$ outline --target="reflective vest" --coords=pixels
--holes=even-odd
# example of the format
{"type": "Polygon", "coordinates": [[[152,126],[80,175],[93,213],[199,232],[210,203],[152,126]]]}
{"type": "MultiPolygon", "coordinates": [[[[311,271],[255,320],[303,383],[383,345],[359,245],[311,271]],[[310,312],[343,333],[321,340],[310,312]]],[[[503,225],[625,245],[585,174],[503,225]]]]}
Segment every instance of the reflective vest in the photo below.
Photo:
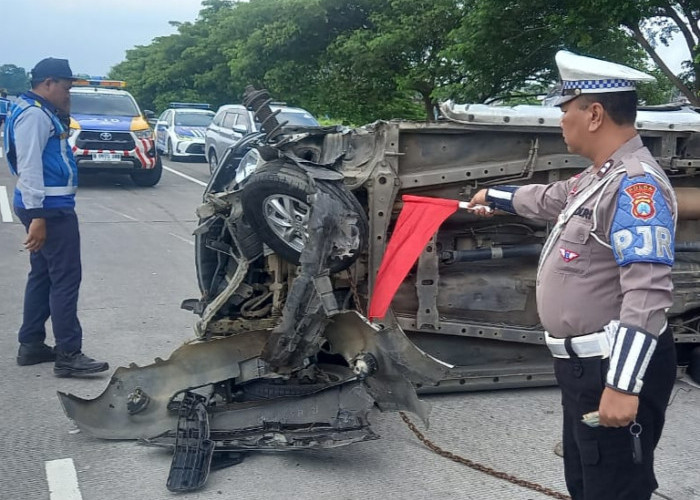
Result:
{"type": "Polygon", "coordinates": [[[10,105],[10,100],[6,98],[2,97],[0,97],[0,117],[4,117],[7,113],[9,109],[10,105]]]}
{"type": "MultiPolygon", "coordinates": [[[[12,105],[8,114],[4,140],[4,146],[9,167],[12,175],[18,175],[16,160],[15,139],[15,122],[22,113],[31,107],[36,107],[44,111],[51,121],[54,131],[47,143],[42,153],[42,158],[45,196],[43,204],[43,209],[73,207],[75,203],[75,195],[78,177],[77,166],[71,149],[68,143],[68,130],[51,108],[49,104],[38,96],[31,94],[22,94],[12,105]]],[[[23,202],[20,188],[16,187],[14,195],[14,205],[22,208],[26,208],[23,202]]]]}

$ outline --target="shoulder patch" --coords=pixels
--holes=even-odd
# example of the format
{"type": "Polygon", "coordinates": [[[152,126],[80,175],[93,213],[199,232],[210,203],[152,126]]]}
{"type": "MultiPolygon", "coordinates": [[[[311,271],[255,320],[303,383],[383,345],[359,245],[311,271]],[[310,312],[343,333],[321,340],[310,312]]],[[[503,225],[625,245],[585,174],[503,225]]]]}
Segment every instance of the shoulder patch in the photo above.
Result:
{"type": "Polygon", "coordinates": [[[631,200],[631,213],[634,218],[643,220],[647,220],[653,218],[655,214],[654,199],[654,195],[657,189],[654,185],[642,182],[638,182],[628,186],[624,190],[631,200]]]}
{"type": "Polygon", "coordinates": [[[616,261],[621,267],[635,262],[659,263],[672,266],[674,261],[674,223],[671,210],[665,200],[658,183],[652,175],[645,173],[645,175],[631,178],[625,174],[619,188],[617,205],[611,229],[610,239],[616,261]]]}

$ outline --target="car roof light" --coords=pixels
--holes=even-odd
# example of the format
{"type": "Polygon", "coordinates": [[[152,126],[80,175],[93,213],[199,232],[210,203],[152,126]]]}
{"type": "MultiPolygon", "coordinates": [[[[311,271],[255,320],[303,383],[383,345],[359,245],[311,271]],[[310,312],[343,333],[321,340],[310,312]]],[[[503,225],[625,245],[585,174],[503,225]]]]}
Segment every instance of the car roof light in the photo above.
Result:
{"type": "Polygon", "coordinates": [[[177,102],[172,102],[168,104],[170,108],[185,108],[204,109],[208,110],[211,106],[207,103],[199,103],[177,102]]]}
{"type": "Polygon", "coordinates": [[[74,87],[95,87],[117,89],[122,89],[126,87],[126,82],[124,81],[113,80],[97,79],[80,79],[74,81],[73,84],[74,87]]]}

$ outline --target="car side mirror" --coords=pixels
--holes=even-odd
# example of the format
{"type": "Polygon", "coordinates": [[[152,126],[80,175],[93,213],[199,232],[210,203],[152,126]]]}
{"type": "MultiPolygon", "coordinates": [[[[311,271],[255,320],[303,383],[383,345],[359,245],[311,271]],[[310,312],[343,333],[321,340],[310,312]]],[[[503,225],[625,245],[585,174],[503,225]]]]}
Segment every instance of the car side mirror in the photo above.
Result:
{"type": "Polygon", "coordinates": [[[168,124],[168,122],[166,121],[157,121],[156,124],[156,126],[162,126],[166,128],[167,128],[168,124]]]}
{"type": "Polygon", "coordinates": [[[233,125],[232,129],[233,129],[234,132],[244,135],[247,134],[248,130],[247,127],[246,127],[242,125],[233,125]]]}
{"type": "Polygon", "coordinates": [[[155,117],[155,113],[153,111],[149,110],[144,110],[143,112],[147,120],[150,120],[154,118],[155,117]]]}

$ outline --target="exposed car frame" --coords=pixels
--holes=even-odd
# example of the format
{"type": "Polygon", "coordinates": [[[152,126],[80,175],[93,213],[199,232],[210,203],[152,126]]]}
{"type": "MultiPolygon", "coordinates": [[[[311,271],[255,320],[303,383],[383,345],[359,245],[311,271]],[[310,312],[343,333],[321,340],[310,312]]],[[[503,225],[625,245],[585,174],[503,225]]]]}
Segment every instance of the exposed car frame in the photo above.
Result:
{"type": "MultiPolygon", "coordinates": [[[[405,193],[469,201],[476,189],[498,183],[548,182],[570,176],[588,165],[584,159],[566,152],[559,127],[559,110],[534,107],[499,108],[443,104],[444,120],[434,123],[396,121],[378,122],[354,130],[341,127],[281,127],[267,103],[267,92],[248,89],[245,102],[265,128],[234,145],[212,176],[197,212],[201,223],[195,232],[195,254],[201,297],[182,304],[197,313],[196,341],[177,350],[169,359],[149,366],[118,369],[105,393],[90,401],[62,393],[63,409],[81,428],[101,438],[137,438],[174,449],[171,490],[195,489],[203,484],[200,470],[188,469],[199,480],[183,482],[183,466],[193,449],[201,463],[221,453],[260,449],[291,449],[334,446],[374,438],[368,416],[373,409],[385,411],[407,410],[427,420],[428,410],[415,393],[553,385],[552,363],[534,305],[535,274],[539,247],[551,227],[515,216],[488,221],[460,211],[440,227],[397,292],[388,316],[371,324],[364,316],[381,260],[405,193]],[[257,151],[255,161],[242,166],[252,147],[257,151]]],[[[638,125],[642,138],[669,176],[679,197],[674,303],[668,317],[682,365],[697,375],[696,355],[700,341],[700,180],[694,175],[700,164],[700,116],[686,107],[639,112],[638,125]]]]}

